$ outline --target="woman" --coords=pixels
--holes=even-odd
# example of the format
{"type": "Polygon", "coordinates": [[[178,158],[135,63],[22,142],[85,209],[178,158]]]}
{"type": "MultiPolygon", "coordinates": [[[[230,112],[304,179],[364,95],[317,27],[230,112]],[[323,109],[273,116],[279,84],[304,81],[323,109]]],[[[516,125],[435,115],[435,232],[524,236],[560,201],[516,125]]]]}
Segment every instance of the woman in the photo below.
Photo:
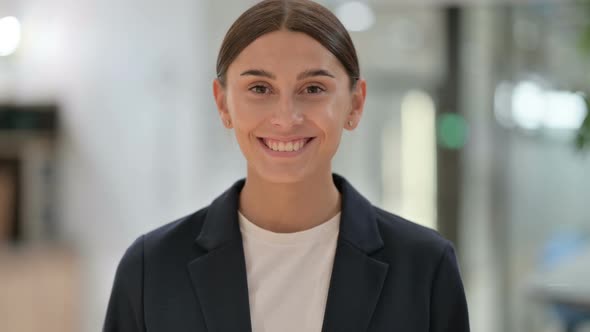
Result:
{"type": "Polygon", "coordinates": [[[259,3],[240,16],[227,33],[220,50],[213,90],[221,122],[233,131],[247,162],[247,178],[237,182],[207,207],[139,237],[129,248],[118,266],[104,327],[104,331],[335,331],[461,332],[469,331],[465,297],[452,245],[436,233],[372,206],[342,177],[331,172],[331,161],[338,147],[343,129],[354,130],[361,118],[366,94],[366,81],[360,78],[358,61],[353,44],[346,30],[333,14],[314,2],[302,0],[267,0],[259,3]]]}

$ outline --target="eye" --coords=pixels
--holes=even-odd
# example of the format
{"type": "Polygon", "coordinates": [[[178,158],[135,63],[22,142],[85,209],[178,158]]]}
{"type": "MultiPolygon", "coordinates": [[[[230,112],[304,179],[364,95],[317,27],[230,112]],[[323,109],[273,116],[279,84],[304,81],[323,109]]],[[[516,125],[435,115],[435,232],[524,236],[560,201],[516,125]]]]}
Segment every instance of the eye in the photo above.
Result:
{"type": "Polygon", "coordinates": [[[304,89],[306,93],[311,94],[319,94],[325,91],[326,90],[321,87],[316,85],[310,85],[304,89]]]}
{"type": "Polygon", "coordinates": [[[256,94],[266,94],[270,93],[270,89],[266,86],[262,85],[255,85],[248,89],[256,94]]]}

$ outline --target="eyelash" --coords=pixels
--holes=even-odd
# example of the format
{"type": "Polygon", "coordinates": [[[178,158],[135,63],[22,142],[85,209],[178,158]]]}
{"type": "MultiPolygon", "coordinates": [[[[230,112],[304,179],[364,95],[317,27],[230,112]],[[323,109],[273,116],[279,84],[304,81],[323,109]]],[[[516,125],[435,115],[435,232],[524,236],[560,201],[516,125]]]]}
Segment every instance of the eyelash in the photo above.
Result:
{"type": "MultiPolygon", "coordinates": [[[[260,95],[265,94],[267,93],[261,93],[255,92],[255,89],[264,88],[268,90],[270,90],[270,88],[268,86],[259,84],[254,86],[248,89],[256,94],[260,94],[260,95]]],[[[319,92],[313,93],[309,93],[313,95],[318,94],[327,91],[318,85],[310,85],[304,88],[304,90],[306,90],[310,88],[316,88],[320,91],[319,92]]]]}

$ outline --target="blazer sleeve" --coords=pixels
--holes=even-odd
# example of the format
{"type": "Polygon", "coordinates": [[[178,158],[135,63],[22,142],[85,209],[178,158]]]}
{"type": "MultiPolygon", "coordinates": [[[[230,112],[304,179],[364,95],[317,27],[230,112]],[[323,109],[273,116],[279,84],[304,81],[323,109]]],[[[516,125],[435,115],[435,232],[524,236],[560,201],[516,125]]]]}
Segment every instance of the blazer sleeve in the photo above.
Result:
{"type": "Polygon", "coordinates": [[[103,332],[134,332],[145,331],[143,309],[143,236],[141,236],[128,248],[119,263],[116,272],[108,305],[105,319],[103,327],[103,332]]]}
{"type": "Polygon", "coordinates": [[[466,298],[454,249],[449,242],[444,250],[435,273],[431,291],[430,308],[430,332],[468,332],[470,331],[466,298]]]}

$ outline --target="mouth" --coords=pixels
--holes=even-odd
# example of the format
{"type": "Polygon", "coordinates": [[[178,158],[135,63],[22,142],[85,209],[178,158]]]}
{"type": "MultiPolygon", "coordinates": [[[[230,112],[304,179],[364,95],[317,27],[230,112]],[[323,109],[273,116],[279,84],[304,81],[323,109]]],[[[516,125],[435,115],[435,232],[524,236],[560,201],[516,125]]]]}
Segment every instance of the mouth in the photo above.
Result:
{"type": "Polygon", "coordinates": [[[293,155],[297,154],[305,148],[309,143],[315,139],[315,137],[300,137],[293,139],[281,140],[264,137],[257,137],[258,140],[266,150],[275,154],[293,155]]]}

